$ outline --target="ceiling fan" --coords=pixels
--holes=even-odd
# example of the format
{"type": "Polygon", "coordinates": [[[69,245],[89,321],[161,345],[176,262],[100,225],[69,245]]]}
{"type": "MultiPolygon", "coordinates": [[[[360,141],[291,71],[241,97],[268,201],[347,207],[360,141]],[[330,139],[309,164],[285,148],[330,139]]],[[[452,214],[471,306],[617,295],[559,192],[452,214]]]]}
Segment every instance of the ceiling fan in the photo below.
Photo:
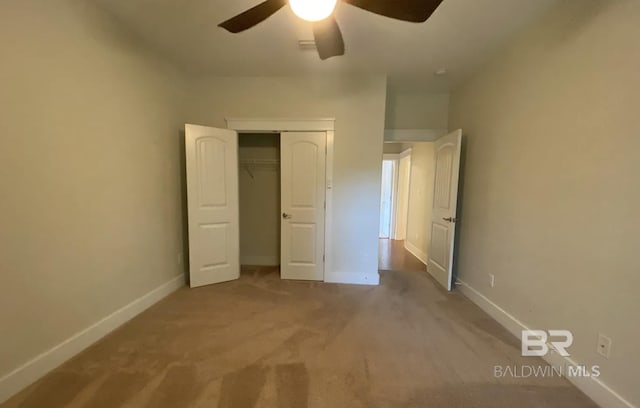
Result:
{"type": "Polygon", "coordinates": [[[418,23],[426,21],[437,8],[443,0],[268,0],[218,25],[232,33],[238,33],[253,27],[274,14],[289,3],[294,13],[299,17],[313,23],[313,31],[316,45],[319,55],[322,60],[336,56],[344,55],[344,41],[339,27],[333,14],[338,1],[342,1],[353,6],[384,16],[404,21],[418,23]]]}

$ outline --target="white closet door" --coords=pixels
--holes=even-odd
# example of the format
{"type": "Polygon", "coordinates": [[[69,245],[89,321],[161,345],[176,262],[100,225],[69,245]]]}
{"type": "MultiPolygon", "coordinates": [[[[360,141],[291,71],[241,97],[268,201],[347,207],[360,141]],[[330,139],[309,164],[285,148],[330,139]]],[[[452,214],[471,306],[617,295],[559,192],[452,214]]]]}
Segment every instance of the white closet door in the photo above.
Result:
{"type": "Polygon", "coordinates": [[[282,210],[281,229],[281,275],[283,279],[324,280],[324,245],[326,162],[326,132],[282,132],[281,137],[281,206],[282,210]]]}
{"type": "Polygon", "coordinates": [[[238,191],[238,137],[237,132],[225,129],[219,129],[194,125],[186,125],[186,135],[185,139],[188,203],[190,286],[194,287],[227,281],[239,278],[239,224],[238,191]]]}
{"type": "Polygon", "coordinates": [[[448,290],[452,290],[453,280],[453,259],[457,202],[462,130],[457,130],[435,141],[435,160],[436,164],[431,225],[431,243],[428,262],[428,272],[441,284],[448,290]]]}

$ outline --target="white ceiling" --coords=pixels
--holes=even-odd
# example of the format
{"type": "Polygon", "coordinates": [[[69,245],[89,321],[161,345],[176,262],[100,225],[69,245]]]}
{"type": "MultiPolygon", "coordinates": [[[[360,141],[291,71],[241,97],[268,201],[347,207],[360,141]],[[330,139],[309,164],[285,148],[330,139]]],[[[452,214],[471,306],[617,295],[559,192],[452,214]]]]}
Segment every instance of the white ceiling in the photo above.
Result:
{"type": "Polygon", "coordinates": [[[264,76],[318,74],[351,74],[366,73],[387,74],[391,85],[400,89],[412,90],[447,91],[479,67],[499,45],[503,43],[521,27],[542,13],[557,0],[445,0],[427,22],[422,24],[407,23],[385,18],[345,4],[339,4],[336,13],[346,44],[346,56],[320,61],[315,51],[299,51],[296,41],[312,39],[310,24],[299,19],[286,7],[263,23],[243,33],[231,34],[220,28],[217,24],[259,3],[257,0],[95,0],[105,9],[126,25],[157,51],[186,70],[195,74],[233,76],[264,76]],[[444,77],[435,77],[432,72],[445,67],[449,73],[444,77]]]}

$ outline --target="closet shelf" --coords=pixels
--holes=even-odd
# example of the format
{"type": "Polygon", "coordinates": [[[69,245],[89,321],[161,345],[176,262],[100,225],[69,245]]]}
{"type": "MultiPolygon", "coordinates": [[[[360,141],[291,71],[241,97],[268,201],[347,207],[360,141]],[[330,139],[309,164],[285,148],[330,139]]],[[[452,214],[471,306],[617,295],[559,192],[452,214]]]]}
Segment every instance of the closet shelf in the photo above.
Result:
{"type": "Polygon", "coordinates": [[[268,171],[278,171],[280,168],[280,161],[276,159],[239,159],[239,166],[247,171],[248,174],[254,179],[253,171],[261,171],[259,170],[268,171]]]}

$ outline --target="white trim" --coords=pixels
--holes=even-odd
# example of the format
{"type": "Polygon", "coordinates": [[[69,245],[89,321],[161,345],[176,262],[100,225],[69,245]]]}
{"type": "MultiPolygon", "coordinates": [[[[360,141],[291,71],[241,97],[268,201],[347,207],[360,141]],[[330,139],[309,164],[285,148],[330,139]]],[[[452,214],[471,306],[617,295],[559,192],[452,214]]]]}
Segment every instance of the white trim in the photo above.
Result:
{"type": "Polygon", "coordinates": [[[297,119],[288,119],[248,118],[250,119],[226,118],[228,128],[241,132],[245,131],[264,132],[309,131],[326,131],[326,190],[325,199],[326,203],[325,218],[325,250],[324,281],[327,281],[326,275],[332,271],[333,233],[332,235],[333,201],[333,173],[334,143],[335,133],[334,129],[335,123],[335,118],[297,119]]]}
{"type": "Polygon", "coordinates": [[[398,158],[399,160],[405,157],[410,156],[411,156],[412,150],[412,148],[410,147],[398,154],[398,158]]]}
{"type": "Polygon", "coordinates": [[[165,297],[185,285],[184,274],[180,274],[139,298],[121,308],[41,354],[0,378],[0,404],[16,393],[23,389],[96,342],[111,332],[165,297]]]}
{"type": "Polygon", "coordinates": [[[326,153],[326,181],[325,200],[326,204],[325,213],[325,238],[324,281],[327,282],[327,277],[333,270],[333,229],[332,225],[333,215],[333,172],[334,150],[334,143],[335,131],[329,130],[326,137],[326,144],[327,148],[326,153]]]}
{"type": "Polygon", "coordinates": [[[399,154],[397,159],[393,160],[393,169],[392,192],[392,208],[391,219],[390,234],[390,238],[395,238],[396,232],[397,217],[398,195],[398,185],[399,163],[399,154]]]}
{"type": "Polygon", "coordinates": [[[422,141],[434,141],[442,136],[446,135],[449,131],[446,129],[385,129],[384,137],[384,141],[389,142],[399,142],[422,141]]]}
{"type": "Polygon", "coordinates": [[[391,192],[390,224],[389,235],[388,239],[395,239],[395,234],[397,218],[397,201],[398,179],[398,167],[399,162],[400,154],[383,154],[383,161],[388,160],[392,161],[392,169],[391,192]]]}
{"type": "Polygon", "coordinates": [[[280,259],[278,255],[268,256],[259,256],[241,255],[240,260],[240,265],[259,266],[275,266],[280,265],[280,259]]]}
{"type": "Polygon", "coordinates": [[[239,132],[258,132],[297,131],[331,131],[335,130],[335,118],[313,118],[309,119],[283,118],[269,119],[271,118],[226,118],[227,128],[235,130],[239,132]]]}
{"type": "MultiPolygon", "coordinates": [[[[458,280],[460,291],[467,297],[519,339],[521,335],[521,331],[529,329],[526,325],[465,282],[458,280]]],[[[610,408],[637,408],[631,403],[618,394],[598,378],[592,377],[567,377],[568,380],[600,406],[610,408]]],[[[550,353],[542,358],[548,363],[554,366],[563,365],[570,365],[577,366],[579,363],[568,357],[563,357],[556,353],[550,353]]]]}
{"type": "Polygon", "coordinates": [[[418,247],[411,243],[407,240],[406,239],[404,245],[406,250],[408,251],[421,261],[423,263],[427,266],[428,258],[427,254],[418,248],[418,247]]]}
{"type": "Polygon", "coordinates": [[[337,272],[325,273],[325,282],[330,283],[352,284],[369,285],[379,285],[380,277],[378,271],[374,274],[358,274],[347,272],[343,273],[337,272]]]}

